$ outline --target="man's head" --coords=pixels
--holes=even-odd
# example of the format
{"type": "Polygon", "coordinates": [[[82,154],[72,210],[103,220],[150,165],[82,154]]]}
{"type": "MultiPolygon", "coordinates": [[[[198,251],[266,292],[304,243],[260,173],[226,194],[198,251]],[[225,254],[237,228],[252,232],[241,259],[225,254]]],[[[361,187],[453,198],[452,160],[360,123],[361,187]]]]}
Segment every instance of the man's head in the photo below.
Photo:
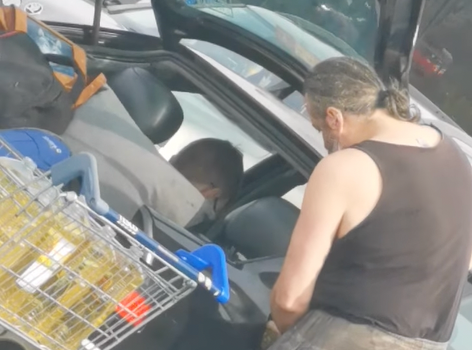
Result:
{"type": "Polygon", "coordinates": [[[417,121],[418,116],[410,114],[409,94],[394,83],[387,88],[372,68],[352,58],[340,57],[326,60],[316,65],[305,81],[305,96],[307,109],[311,117],[312,123],[315,128],[322,132],[326,148],[330,153],[342,148],[352,145],[353,136],[369,119],[378,110],[383,110],[389,116],[400,121],[417,121]]]}
{"type": "Polygon", "coordinates": [[[177,154],[170,159],[170,163],[198,189],[206,199],[214,201],[214,208],[217,213],[220,210],[238,194],[244,172],[243,163],[243,155],[230,142],[211,138],[198,140],[188,145],[177,154]]]}

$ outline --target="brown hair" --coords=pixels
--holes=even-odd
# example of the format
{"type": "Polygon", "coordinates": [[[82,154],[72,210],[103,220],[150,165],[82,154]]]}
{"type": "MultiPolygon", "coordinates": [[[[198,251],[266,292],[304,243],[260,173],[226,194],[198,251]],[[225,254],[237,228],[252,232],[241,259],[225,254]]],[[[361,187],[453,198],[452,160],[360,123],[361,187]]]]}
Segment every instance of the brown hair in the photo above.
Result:
{"type": "Polygon", "coordinates": [[[373,69],[357,60],[349,57],[338,57],[325,60],[316,65],[305,80],[305,90],[310,108],[317,117],[324,117],[327,107],[334,107],[351,114],[368,116],[378,109],[385,109],[390,116],[396,119],[405,121],[416,122],[420,119],[419,113],[415,113],[411,110],[408,91],[400,88],[398,83],[391,81],[389,86],[385,86],[373,69]]]}
{"type": "Polygon", "coordinates": [[[220,189],[221,193],[221,197],[227,200],[232,200],[239,192],[244,172],[242,153],[229,142],[224,140],[209,138],[205,138],[193,142],[184,147],[180,152],[170,159],[170,163],[185,177],[192,183],[208,184],[220,189]]]}

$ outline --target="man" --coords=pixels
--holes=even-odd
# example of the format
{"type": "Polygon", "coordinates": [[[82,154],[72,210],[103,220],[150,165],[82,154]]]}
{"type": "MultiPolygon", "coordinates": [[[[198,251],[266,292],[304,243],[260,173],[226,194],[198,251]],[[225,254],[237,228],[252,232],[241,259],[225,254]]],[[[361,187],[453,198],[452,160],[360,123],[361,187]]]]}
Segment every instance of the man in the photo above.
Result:
{"type": "Polygon", "coordinates": [[[306,80],[306,100],[313,126],[322,133],[329,155],[320,161],[309,179],[299,219],[295,227],[283,267],[271,295],[271,315],[276,328],[282,335],[271,348],[275,350],[302,349],[332,350],[403,349],[445,350],[453,330],[468,269],[471,267],[472,233],[472,177],[470,164],[455,142],[431,127],[417,124],[418,116],[411,115],[408,94],[394,86],[385,86],[372,69],[355,60],[343,57],[320,62],[306,80]]]}

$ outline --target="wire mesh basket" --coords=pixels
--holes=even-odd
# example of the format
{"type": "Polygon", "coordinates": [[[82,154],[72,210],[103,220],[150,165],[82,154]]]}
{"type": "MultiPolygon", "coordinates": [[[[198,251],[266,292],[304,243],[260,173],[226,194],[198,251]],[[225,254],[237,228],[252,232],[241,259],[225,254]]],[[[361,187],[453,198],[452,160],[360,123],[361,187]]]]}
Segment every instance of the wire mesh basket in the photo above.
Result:
{"type": "Polygon", "coordinates": [[[171,253],[110,208],[99,196],[95,159],[89,154],[76,155],[52,167],[49,172],[40,172],[29,158],[22,157],[0,138],[0,161],[0,324],[41,349],[56,350],[103,350],[110,349],[187,295],[199,284],[211,292],[220,303],[228,302],[229,292],[224,253],[216,245],[207,245],[191,253],[182,250],[175,253],[171,253]],[[63,191],[62,186],[74,178],[81,178],[81,195],[63,191]],[[151,268],[146,262],[150,255],[156,263],[151,268]],[[211,277],[202,272],[211,267],[211,277]]]}

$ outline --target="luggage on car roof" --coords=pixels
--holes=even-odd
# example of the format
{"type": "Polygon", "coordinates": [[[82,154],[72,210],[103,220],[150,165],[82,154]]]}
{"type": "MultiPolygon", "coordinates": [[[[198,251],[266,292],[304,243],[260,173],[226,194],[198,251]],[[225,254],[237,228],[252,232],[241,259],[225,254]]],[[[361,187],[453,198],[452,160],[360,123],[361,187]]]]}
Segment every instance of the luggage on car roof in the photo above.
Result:
{"type": "Polygon", "coordinates": [[[44,129],[59,134],[63,133],[73,117],[74,110],[85,102],[101,88],[106,82],[104,75],[100,74],[92,79],[87,74],[87,60],[85,51],[44,24],[29,17],[21,10],[13,6],[9,7],[1,6],[0,12],[0,129],[23,127],[31,127],[44,129]]]}

